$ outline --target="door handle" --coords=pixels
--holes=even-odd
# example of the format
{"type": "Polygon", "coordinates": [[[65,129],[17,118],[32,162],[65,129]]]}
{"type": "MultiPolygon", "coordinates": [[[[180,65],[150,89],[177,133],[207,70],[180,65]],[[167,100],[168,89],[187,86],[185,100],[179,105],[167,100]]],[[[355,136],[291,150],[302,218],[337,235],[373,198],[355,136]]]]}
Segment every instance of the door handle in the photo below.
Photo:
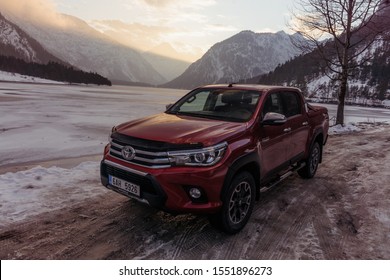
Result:
{"type": "Polygon", "coordinates": [[[304,126],[308,125],[308,122],[306,121],[301,124],[304,126]]]}
{"type": "Polygon", "coordinates": [[[291,131],[291,130],[290,126],[289,128],[286,128],[282,131],[286,133],[287,133],[291,131]]]}

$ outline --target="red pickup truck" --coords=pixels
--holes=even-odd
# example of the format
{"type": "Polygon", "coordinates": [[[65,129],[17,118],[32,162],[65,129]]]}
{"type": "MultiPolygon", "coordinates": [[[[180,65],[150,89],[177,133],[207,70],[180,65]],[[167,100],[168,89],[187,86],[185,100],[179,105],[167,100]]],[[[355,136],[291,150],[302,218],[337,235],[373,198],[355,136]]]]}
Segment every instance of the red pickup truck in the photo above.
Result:
{"type": "Polygon", "coordinates": [[[194,89],[174,104],[167,106],[167,110],[163,113],[114,126],[110,135],[110,141],[104,150],[104,155],[101,165],[101,182],[105,187],[154,207],[173,213],[201,213],[210,215],[210,220],[228,233],[236,233],[245,226],[251,214],[256,199],[264,192],[296,171],[304,178],[313,177],[322,158],[323,147],[326,143],[329,124],[327,108],[310,105],[306,103],[300,90],[296,88],[275,86],[230,84],[228,85],[210,85],[194,89]]]}

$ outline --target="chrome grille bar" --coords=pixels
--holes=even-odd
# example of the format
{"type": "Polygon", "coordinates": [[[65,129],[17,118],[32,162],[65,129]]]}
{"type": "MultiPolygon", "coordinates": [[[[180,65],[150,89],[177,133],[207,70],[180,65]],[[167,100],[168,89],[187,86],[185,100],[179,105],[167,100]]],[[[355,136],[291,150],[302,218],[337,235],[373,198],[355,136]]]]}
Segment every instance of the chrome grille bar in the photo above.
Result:
{"type": "Polygon", "coordinates": [[[131,143],[120,143],[114,139],[111,139],[110,146],[110,155],[116,158],[138,165],[153,168],[166,168],[171,166],[167,152],[152,152],[143,150],[136,146],[131,143]],[[122,154],[122,149],[127,146],[131,146],[135,152],[135,157],[130,160],[125,159],[122,154]]]}

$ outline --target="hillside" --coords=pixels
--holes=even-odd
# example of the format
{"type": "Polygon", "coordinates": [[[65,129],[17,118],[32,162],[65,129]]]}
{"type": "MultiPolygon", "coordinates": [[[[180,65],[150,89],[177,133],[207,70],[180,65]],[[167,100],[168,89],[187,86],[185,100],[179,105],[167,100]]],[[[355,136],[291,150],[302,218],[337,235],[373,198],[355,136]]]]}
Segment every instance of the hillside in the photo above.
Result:
{"type": "Polygon", "coordinates": [[[47,63],[51,61],[60,63],[65,65],[65,63],[44,49],[42,45],[37,41],[30,36],[20,28],[16,25],[8,20],[0,12],[0,43],[1,55],[8,56],[12,56],[17,58],[22,59],[27,62],[47,63]]]}
{"type": "Polygon", "coordinates": [[[59,23],[43,26],[37,19],[31,19],[21,18],[17,15],[10,15],[11,20],[32,37],[39,42],[50,52],[59,58],[86,72],[97,72],[113,80],[118,81],[153,84],[154,85],[164,83],[166,80],[143,58],[139,52],[118,43],[101,33],[91,27],[84,21],[72,16],[62,14],[58,14],[59,23]]]}

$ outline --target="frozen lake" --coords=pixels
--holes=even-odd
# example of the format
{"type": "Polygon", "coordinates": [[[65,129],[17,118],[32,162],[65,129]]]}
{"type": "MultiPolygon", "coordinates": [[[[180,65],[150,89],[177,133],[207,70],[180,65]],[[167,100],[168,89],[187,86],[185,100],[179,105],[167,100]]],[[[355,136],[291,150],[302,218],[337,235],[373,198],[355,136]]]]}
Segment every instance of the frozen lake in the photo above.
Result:
{"type": "Polygon", "coordinates": [[[111,87],[54,85],[11,83],[0,83],[0,166],[10,164],[58,158],[97,154],[101,154],[107,141],[108,133],[114,125],[128,120],[161,112],[165,110],[165,105],[173,102],[186,93],[187,91],[164,89],[118,86],[111,87]]]}
{"type": "MultiPolygon", "coordinates": [[[[165,111],[165,105],[175,101],[185,94],[186,90],[163,89],[122,86],[105,87],[91,86],[49,85],[39,84],[6,83],[0,83],[0,166],[42,160],[98,154],[102,153],[103,148],[107,141],[108,133],[113,125],[129,120],[165,111]]],[[[346,106],[346,122],[374,121],[379,122],[385,121],[390,122],[390,110],[346,106]]],[[[331,117],[336,115],[336,105],[325,105],[329,110],[331,117]]]]}
{"type": "MultiPolygon", "coordinates": [[[[390,109],[378,108],[365,107],[353,106],[346,106],[344,111],[345,117],[345,123],[369,122],[390,122],[390,109]]],[[[316,105],[323,106],[327,108],[331,119],[333,117],[335,118],[337,114],[337,105],[331,104],[314,104],[316,105]]]]}

